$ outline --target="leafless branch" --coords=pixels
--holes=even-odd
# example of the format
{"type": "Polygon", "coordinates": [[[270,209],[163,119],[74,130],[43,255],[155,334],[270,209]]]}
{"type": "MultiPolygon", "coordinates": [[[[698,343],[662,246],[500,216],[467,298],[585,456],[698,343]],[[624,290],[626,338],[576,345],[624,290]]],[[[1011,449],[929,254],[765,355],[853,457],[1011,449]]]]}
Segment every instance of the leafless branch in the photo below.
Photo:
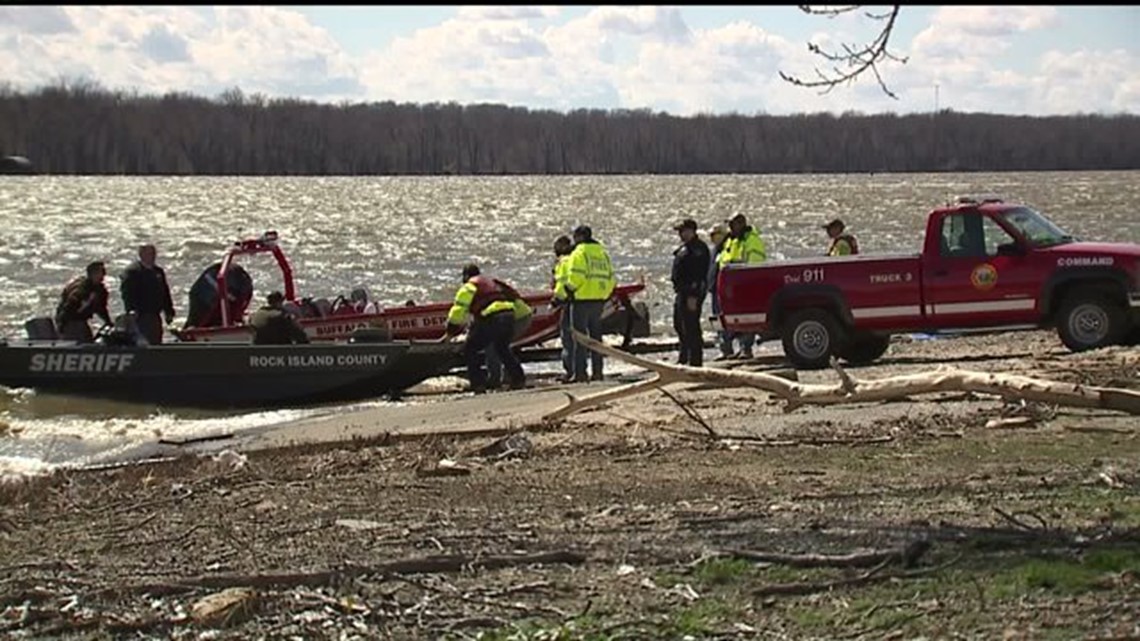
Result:
{"type": "Polygon", "coordinates": [[[859,9],[861,5],[851,5],[836,7],[826,7],[820,8],[810,5],[798,5],[800,10],[810,15],[823,15],[832,18],[842,14],[851,12],[859,9]]]}
{"type": "MultiPolygon", "coordinates": [[[[840,45],[842,52],[828,51],[816,44],[808,42],[809,51],[830,63],[835,63],[839,66],[832,65],[830,75],[815,69],[818,80],[807,80],[779,71],[781,78],[794,85],[802,87],[823,88],[821,94],[826,94],[840,84],[852,82],[864,73],[870,71],[885,94],[897,100],[898,96],[887,87],[877,66],[884,61],[892,61],[905,64],[908,59],[889,52],[888,46],[901,6],[895,4],[889,13],[877,14],[865,12],[864,17],[884,24],[877,37],[869,44],[862,46],[844,43],[840,45]],[[847,71],[840,70],[840,66],[847,67],[847,71]]],[[[800,10],[810,15],[824,15],[830,18],[859,9],[861,5],[851,5],[843,7],[819,9],[806,5],[799,5],[800,10]]]]}

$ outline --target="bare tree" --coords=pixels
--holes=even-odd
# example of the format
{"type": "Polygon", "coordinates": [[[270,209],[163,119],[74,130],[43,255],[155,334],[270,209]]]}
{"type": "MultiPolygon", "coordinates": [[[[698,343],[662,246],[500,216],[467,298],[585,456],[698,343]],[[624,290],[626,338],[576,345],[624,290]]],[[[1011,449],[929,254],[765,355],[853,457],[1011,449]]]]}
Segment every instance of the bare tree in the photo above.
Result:
{"type": "MultiPolygon", "coordinates": [[[[831,68],[826,74],[817,67],[815,72],[819,79],[809,81],[780,71],[780,76],[786,81],[800,87],[823,87],[821,94],[826,94],[839,84],[852,82],[867,71],[872,73],[885,94],[897,100],[898,96],[887,87],[880,73],[877,65],[886,60],[896,61],[905,64],[908,59],[891,53],[887,47],[900,10],[900,5],[892,5],[890,12],[879,14],[864,12],[866,18],[883,24],[877,37],[867,45],[841,43],[841,51],[825,50],[819,45],[808,42],[809,51],[823,58],[831,68]]],[[[798,9],[810,15],[822,15],[831,18],[861,9],[861,5],[851,5],[840,7],[814,8],[809,5],[800,5],[798,9]]]]}

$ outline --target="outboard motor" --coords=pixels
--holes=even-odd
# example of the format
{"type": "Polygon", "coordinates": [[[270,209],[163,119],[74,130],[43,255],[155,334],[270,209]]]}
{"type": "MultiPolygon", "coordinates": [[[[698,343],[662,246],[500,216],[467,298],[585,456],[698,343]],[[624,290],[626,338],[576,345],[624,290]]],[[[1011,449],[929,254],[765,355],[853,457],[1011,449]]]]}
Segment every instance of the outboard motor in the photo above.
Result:
{"type": "Polygon", "coordinates": [[[57,340],[59,337],[54,321],[51,317],[36,317],[25,322],[25,329],[29,340],[57,340]]]}
{"type": "MultiPolygon", "coordinates": [[[[189,291],[190,305],[185,327],[216,327],[221,325],[221,313],[218,297],[217,277],[222,265],[218,262],[211,265],[202,272],[189,291]]],[[[226,283],[229,317],[233,319],[240,319],[244,313],[253,297],[253,284],[251,276],[239,265],[230,265],[226,275],[226,283]]]]}

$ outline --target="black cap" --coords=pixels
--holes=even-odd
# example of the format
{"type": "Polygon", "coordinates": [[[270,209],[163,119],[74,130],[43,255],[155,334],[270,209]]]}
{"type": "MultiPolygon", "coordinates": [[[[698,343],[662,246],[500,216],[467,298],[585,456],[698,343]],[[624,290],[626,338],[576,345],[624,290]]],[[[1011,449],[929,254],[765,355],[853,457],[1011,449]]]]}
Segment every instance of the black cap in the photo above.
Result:
{"type": "Polygon", "coordinates": [[[476,263],[470,263],[465,265],[462,272],[462,276],[465,281],[475,276],[481,275],[480,269],[476,263]]]}
{"type": "Polygon", "coordinates": [[[683,229],[689,229],[693,231],[697,231],[698,227],[697,223],[692,219],[685,219],[674,225],[673,229],[679,231],[683,229]]]}
{"type": "Polygon", "coordinates": [[[728,222],[731,224],[746,224],[747,220],[744,214],[739,213],[730,218],[728,222]]]}
{"type": "Polygon", "coordinates": [[[267,295],[267,301],[269,305],[274,305],[282,303],[284,300],[284,296],[282,292],[276,290],[267,295]]]}
{"type": "Polygon", "coordinates": [[[592,230],[589,226],[585,225],[578,225],[573,231],[573,235],[578,236],[588,239],[592,239],[592,230]]]}
{"type": "Polygon", "coordinates": [[[845,225],[843,221],[837,218],[833,220],[822,226],[823,229],[829,229],[838,226],[841,230],[845,229],[845,225]]]}

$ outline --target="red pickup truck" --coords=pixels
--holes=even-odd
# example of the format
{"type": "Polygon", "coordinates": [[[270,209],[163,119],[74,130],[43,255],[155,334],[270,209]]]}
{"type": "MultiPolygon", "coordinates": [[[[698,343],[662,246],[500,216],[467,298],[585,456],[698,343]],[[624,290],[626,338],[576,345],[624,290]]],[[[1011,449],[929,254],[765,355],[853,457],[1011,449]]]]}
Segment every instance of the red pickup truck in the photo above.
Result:
{"type": "Polygon", "coordinates": [[[832,354],[854,365],[874,361],[886,351],[891,333],[934,332],[957,329],[1055,327],[1067,348],[1079,351],[1123,342],[1140,329],[1140,244],[1082,242],[1074,238],[1032,208],[995,199],[960,198],[958,202],[934,210],[928,218],[924,248],[920,255],[859,255],[837,258],[809,258],[750,265],[730,265],[720,271],[716,287],[721,307],[720,324],[730,331],[757,333],[766,338],[781,337],[786,356],[794,366],[810,370],[828,366],[832,354]]]}

